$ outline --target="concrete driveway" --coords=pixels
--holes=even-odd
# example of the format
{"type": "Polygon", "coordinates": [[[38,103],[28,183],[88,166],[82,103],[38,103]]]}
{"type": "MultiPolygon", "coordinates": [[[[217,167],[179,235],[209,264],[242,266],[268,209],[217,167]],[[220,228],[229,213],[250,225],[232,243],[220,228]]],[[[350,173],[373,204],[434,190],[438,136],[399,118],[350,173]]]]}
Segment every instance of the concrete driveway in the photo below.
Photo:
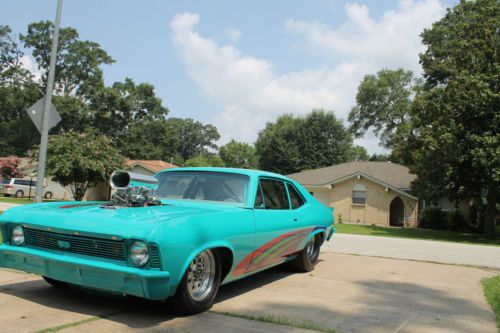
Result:
{"type": "Polygon", "coordinates": [[[494,316],[484,298],[480,282],[483,278],[495,275],[499,272],[475,268],[410,261],[329,253],[323,253],[315,271],[309,274],[294,274],[280,268],[274,269],[222,287],[216,303],[210,312],[190,317],[177,317],[171,314],[163,303],[142,301],[137,299],[115,299],[97,295],[91,295],[75,290],[59,290],[51,287],[38,277],[7,270],[0,270],[0,331],[12,333],[21,332],[35,332],[54,327],[50,332],[236,332],[316,332],[267,323],[257,320],[238,318],[245,315],[255,318],[264,316],[268,319],[285,321],[316,329],[366,333],[371,332],[497,332],[494,316]]]}

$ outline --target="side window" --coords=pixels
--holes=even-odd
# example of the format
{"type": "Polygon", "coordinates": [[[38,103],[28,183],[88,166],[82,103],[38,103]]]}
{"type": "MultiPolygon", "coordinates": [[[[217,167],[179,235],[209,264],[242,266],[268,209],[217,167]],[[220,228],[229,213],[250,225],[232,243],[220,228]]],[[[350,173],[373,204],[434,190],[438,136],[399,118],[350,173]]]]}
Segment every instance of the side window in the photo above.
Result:
{"type": "Polygon", "coordinates": [[[289,204],[286,191],[284,182],[275,180],[265,179],[261,179],[260,182],[261,187],[264,201],[265,209],[284,210],[289,210],[289,204]]]}
{"type": "Polygon", "coordinates": [[[254,207],[255,208],[259,209],[260,208],[264,208],[263,201],[262,190],[259,182],[258,186],[255,200],[254,207]]]}
{"type": "Polygon", "coordinates": [[[20,185],[29,186],[30,182],[29,180],[23,180],[19,179],[21,180],[15,180],[14,183],[16,185],[20,185]]]}
{"type": "Polygon", "coordinates": [[[297,190],[292,184],[288,183],[287,182],[287,187],[289,192],[291,204],[292,209],[296,209],[304,205],[304,200],[297,190]]]}

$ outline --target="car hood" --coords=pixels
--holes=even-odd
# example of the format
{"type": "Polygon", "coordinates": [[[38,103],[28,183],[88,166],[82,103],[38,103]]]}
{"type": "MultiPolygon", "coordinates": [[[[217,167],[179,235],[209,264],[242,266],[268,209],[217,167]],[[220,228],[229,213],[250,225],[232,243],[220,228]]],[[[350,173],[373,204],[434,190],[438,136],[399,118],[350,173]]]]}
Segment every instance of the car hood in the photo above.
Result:
{"type": "Polygon", "coordinates": [[[224,207],[220,205],[213,205],[213,207],[206,205],[199,207],[195,205],[169,205],[142,207],[124,207],[115,209],[105,208],[106,202],[62,202],[54,203],[30,204],[9,209],[0,216],[0,222],[10,222],[19,223],[46,228],[50,228],[54,231],[61,230],[79,231],[83,234],[93,235],[102,234],[111,234],[126,237],[149,237],[158,223],[168,223],[181,221],[188,217],[203,214],[210,214],[229,209],[235,209],[235,207],[224,207]]]}

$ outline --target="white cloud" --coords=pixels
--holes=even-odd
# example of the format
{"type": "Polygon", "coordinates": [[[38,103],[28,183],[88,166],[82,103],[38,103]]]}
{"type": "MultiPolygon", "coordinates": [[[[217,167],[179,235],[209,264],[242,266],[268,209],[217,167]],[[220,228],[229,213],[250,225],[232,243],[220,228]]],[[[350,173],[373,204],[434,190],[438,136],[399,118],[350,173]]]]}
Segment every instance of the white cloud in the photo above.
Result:
{"type": "Polygon", "coordinates": [[[42,73],[38,68],[32,56],[28,55],[23,55],[20,60],[21,66],[23,68],[31,72],[31,73],[34,77],[35,80],[38,81],[41,79],[42,73]]]}
{"type": "MultiPolygon", "coordinates": [[[[348,19],[336,29],[319,22],[308,22],[289,19],[285,26],[288,31],[299,36],[301,45],[326,60],[324,65],[278,75],[273,63],[268,60],[244,54],[233,46],[219,45],[212,39],[201,35],[195,29],[200,19],[198,15],[190,13],[177,14],[170,24],[173,34],[174,46],[188,73],[206,97],[221,107],[221,112],[211,120],[220,130],[223,142],[233,138],[252,143],[267,121],[272,121],[282,113],[305,114],[316,108],[334,110],[338,117],[345,119],[354,102],[358,84],[365,74],[373,73],[384,67],[392,68],[403,67],[419,71],[417,54],[422,50],[419,35],[422,30],[440,17],[445,9],[437,0],[416,1],[402,0],[396,10],[386,12],[378,22],[371,17],[367,7],[353,3],[345,6],[348,19]]],[[[367,147],[370,152],[380,152],[377,141],[369,137],[356,141],[367,147]]]]}
{"type": "Polygon", "coordinates": [[[237,29],[233,28],[229,28],[225,30],[225,34],[232,43],[234,43],[238,41],[241,37],[241,31],[237,29]]]}

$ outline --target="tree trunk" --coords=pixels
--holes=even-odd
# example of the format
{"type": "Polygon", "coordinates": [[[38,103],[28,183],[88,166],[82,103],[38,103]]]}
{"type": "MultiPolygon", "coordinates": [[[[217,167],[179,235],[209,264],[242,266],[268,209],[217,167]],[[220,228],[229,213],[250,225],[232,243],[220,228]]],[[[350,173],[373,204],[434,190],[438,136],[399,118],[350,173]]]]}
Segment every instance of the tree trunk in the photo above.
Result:
{"type": "Polygon", "coordinates": [[[486,213],[484,225],[484,237],[488,239],[495,239],[496,219],[497,212],[496,209],[496,194],[497,190],[495,185],[493,185],[488,188],[487,197],[486,195],[487,202],[486,213]]]}

